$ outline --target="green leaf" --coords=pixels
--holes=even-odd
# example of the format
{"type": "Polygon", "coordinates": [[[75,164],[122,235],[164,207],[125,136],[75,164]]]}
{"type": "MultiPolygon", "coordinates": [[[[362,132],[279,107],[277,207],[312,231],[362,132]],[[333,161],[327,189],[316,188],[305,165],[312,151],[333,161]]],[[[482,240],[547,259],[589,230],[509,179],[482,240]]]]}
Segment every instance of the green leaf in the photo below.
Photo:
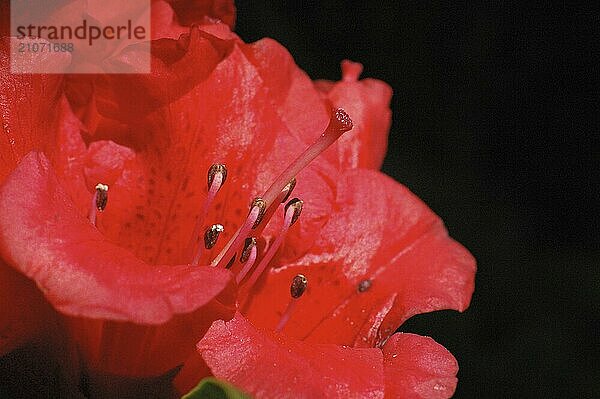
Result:
{"type": "Polygon", "coordinates": [[[180,399],[250,399],[251,397],[242,392],[231,384],[210,377],[204,379],[194,388],[188,393],[180,399]]]}

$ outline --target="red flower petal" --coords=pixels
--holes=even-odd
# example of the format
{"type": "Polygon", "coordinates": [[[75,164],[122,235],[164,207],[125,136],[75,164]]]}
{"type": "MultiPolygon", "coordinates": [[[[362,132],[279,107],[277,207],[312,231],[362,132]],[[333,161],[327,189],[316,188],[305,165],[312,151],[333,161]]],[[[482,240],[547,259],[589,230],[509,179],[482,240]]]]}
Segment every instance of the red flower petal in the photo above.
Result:
{"type": "Polygon", "coordinates": [[[216,321],[196,347],[215,377],[226,380],[258,398],[317,397],[337,398],[358,397],[381,398],[403,398],[437,399],[448,398],[453,394],[456,384],[457,362],[449,352],[430,338],[411,334],[396,334],[389,338],[383,348],[351,348],[328,344],[312,344],[291,339],[279,334],[260,332],[239,313],[229,322],[216,321]]]}
{"type": "MultiPolygon", "coordinates": [[[[94,83],[96,104],[99,112],[102,116],[112,119],[137,122],[142,116],[164,105],[172,102],[191,90],[194,86],[208,77],[231,49],[232,43],[218,38],[193,27],[188,34],[182,35],[178,40],[168,39],[159,39],[151,42],[151,73],[130,75],[118,74],[96,75],[94,83]]],[[[147,51],[146,47],[132,45],[127,47],[115,57],[105,60],[104,65],[108,71],[114,69],[120,71],[125,69],[138,70],[136,63],[140,58],[138,52],[147,51]]]]}
{"type": "Polygon", "coordinates": [[[46,158],[37,152],[27,155],[0,189],[0,253],[6,262],[35,282],[49,303],[57,310],[67,316],[68,325],[90,367],[95,371],[126,375],[158,375],[183,362],[189,353],[191,347],[215,318],[230,317],[234,298],[229,271],[205,267],[175,266],[150,266],[137,259],[127,251],[108,242],[87,220],[83,219],[59,184],[46,158]],[[153,337],[160,337],[151,348],[144,347],[153,337]],[[228,308],[212,300],[218,297],[228,308]]]}
{"type": "Polygon", "coordinates": [[[298,341],[288,339],[280,335],[266,335],[257,330],[238,313],[230,322],[216,321],[198,344],[197,348],[215,376],[228,381],[258,398],[267,397],[279,398],[318,397],[344,398],[357,397],[382,398],[384,393],[384,373],[382,365],[382,355],[380,349],[355,349],[331,345],[306,344],[298,341]]]}
{"type": "MultiPolygon", "coordinates": [[[[109,205],[99,222],[100,228],[110,239],[132,250],[139,257],[151,263],[188,262],[183,256],[206,195],[206,172],[212,163],[225,163],[229,171],[227,182],[220,191],[208,217],[209,224],[218,223],[226,226],[219,243],[225,243],[243,220],[248,211],[249,200],[266,189],[271,182],[262,178],[273,173],[279,173],[285,166],[270,164],[269,157],[277,137],[290,135],[270,101],[270,94],[256,70],[236,45],[209,77],[180,98],[142,118],[127,125],[128,140],[126,144],[135,156],[131,161],[124,162],[121,176],[111,188],[111,196],[118,204],[116,208],[109,205]]],[[[283,155],[288,154],[289,163],[303,148],[294,147],[278,149],[283,155]]],[[[94,177],[101,178],[103,165],[96,162],[94,166],[94,177]]],[[[105,167],[107,175],[114,175],[114,163],[110,162],[105,167]]]]}
{"type": "MultiPolygon", "coordinates": [[[[267,38],[242,47],[250,62],[255,66],[270,94],[270,99],[293,137],[306,146],[312,144],[316,135],[320,134],[328,124],[330,117],[329,112],[331,105],[325,103],[311,81],[307,74],[298,67],[285,47],[273,40],[267,38]]],[[[325,161],[332,164],[337,164],[338,160],[336,146],[334,146],[316,159],[315,164],[325,161]]]]}
{"type": "Polygon", "coordinates": [[[345,60],[342,64],[343,78],[341,82],[334,83],[326,82],[317,82],[316,87],[322,90],[334,106],[343,108],[353,118],[354,128],[339,139],[338,146],[341,165],[346,168],[365,168],[380,169],[387,149],[387,138],[391,122],[391,111],[389,107],[392,91],[388,85],[378,80],[370,79],[358,80],[362,65],[345,60]]]}
{"type": "Polygon", "coordinates": [[[145,324],[157,324],[164,323],[176,314],[189,313],[208,303],[226,288],[231,278],[230,272],[213,268],[180,266],[148,266],[123,249],[110,243],[85,219],[81,217],[60,186],[46,158],[39,153],[32,153],[25,158],[0,189],[0,252],[5,260],[15,268],[36,282],[50,303],[62,313],[74,316],[126,321],[145,324]]]}
{"type": "Polygon", "coordinates": [[[456,374],[458,370],[457,362],[450,352],[430,338],[406,333],[398,333],[389,338],[383,347],[386,387],[386,398],[443,399],[451,397],[454,393],[457,383],[456,374]]]}
{"type": "Polygon", "coordinates": [[[414,314],[443,309],[464,310],[468,305],[473,291],[475,266],[474,259],[462,246],[450,239],[440,219],[406,188],[376,171],[354,170],[345,172],[338,183],[336,203],[328,223],[324,227],[309,253],[292,264],[284,264],[270,271],[260,287],[255,287],[252,300],[243,308],[248,318],[261,327],[271,329],[275,327],[289,299],[289,284],[295,274],[302,273],[309,279],[308,290],[298,302],[294,314],[284,330],[287,335],[316,342],[342,343],[348,345],[371,346],[384,340],[405,320],[414,314]],[[363,280],[369,280],[370,288],[359,293],[358,286],[363,280]]]}
{"type": "MultiPolygon", "coordinates": [[[[33,149],[43,150],[51,143],[54,143],[54,134],[57,130],[56,115],[61,93],[62,76],[53,74],[14,74],[10,72],[10,38],[0,38],[0,117],[2,125],[2,145],[0,145],[0,182],[4,179],[16,165],[24,155],[33,149]]],[[[59,69],[67,65],[71,61],[67,53],[49,55],[40,51],[40,53],[25,53],[31,56],[29,63],[53,63],[48,68],[59,69]]]]}

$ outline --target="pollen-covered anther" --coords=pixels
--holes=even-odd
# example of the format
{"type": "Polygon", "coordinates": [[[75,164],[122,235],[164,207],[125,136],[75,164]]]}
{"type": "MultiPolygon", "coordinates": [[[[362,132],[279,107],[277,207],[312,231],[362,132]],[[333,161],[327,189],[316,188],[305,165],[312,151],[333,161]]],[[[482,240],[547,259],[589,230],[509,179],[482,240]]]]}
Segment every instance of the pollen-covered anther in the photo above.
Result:
{"type": "MultiPolygon", "coordinates": [[[[199,243],[201,231],[207,217],[210,208],[215,199],[218,192],[225,182],[227,175],[227,170],[224,164],[217,163],[212,165],[208,170],[207,175],[208,191],[200,212],[196,219],[196,222],[185,253],[184,257],[192,257],[191,265],[197,265],[202,257],[202,245],[199,243]]],[[[206,243],[206,235],[205,237],[205,245],[206,243]]],[[[210,249],[208,246],[206,249],[210,249]]]]}
{"type": "Polygon", "coordinates": [[[290,288],[291,299],[290,300],[275,329],[276,332],[281,332],[281,331],[287,323],[291,316],[294,310],[299,298],[303,295],[306,290],[308,285],[308,281],[306,277],[301,274],[297,274],[292,280],[290,288]]]}
{"type": "Polygon", "coordinates": [[[227,176],[227,167],[223,164],[217,163],[212,165],[208,170],[207,176],[208,188],[210,192],[213,182],[215,182],[215,178],[217,178],[217,186],[218,184],[217,190],[225,183],[227,176]]]}
{"type": "Polygon", "coordinates": [[[224,227],[220,224],[214,224],[207,229],[204,234],[204,245],[206,249],[212,249],[216,245],[219,235],[224,231],[224,227]]]}
{"type": "Polygon", "coordinates": [[[291,200],[285,205],[285,212],[287,213],[289,208],[292,208],[293,212],[290,223],[290,226],[294,224],[297,221],[301,214],[303,207],[303,201],[297,198],[295,198],[291,200]]]}
{"type": "Polygon", "coordinates": [[[357,286],[357,291],[361,293],[366,291],[371,287],[372,283],[372,281],[368,279],[366,279],[359,282],[359,284],[357,286]]]}
{"type": "Polygon", "coordinates": [[[297,274],[293,279],[290,288],[290,293],[292,298],[296,299],[301,297],[307,288],[308,282],[307,278],[303,275],[301,274],[297,274]]]}
{"type": "Polygon", "coordinates": [[[242,246],[252,229],[259,225],[266,211],[266,204],[264,200],[260,198],[255,198],[251,205],[250,211],[243,225],[241,225],[220,253],[215,257],[211,263],[212,266],[225,266],[224,261],[229,259],[239,250],[241,250],[242,246]]]}
{"type": "Polygon", "coordinates": [[[241,263],[246,263],[250,256],[250,255],[252,248],[256,246],[256,238],[254,237],[249,237],[245,239],[244,247],[241,254],[239,259],[241,263]]]}
{"type": "Polygon", "coordinates": [[[244,278],[252,268],[256,260],[257,256],[257,242],[256,238],[252,237],[248,237],[245,241],[244,248],[240,257],[240,262],[244,265],[241,271],[237,274],[236,279],[236,283],[239,284],[244,278]]]}
{"type": "Polygon", "coordinates": [[[250,207],[251,211],[256,207],[259,209],[258,214],[254,223],[252,227],[252,229],[256,229],[260,224],[262,221],[266,211],[266,203],[262,198],[256,197],[252,202],[250,207]]]}
{"type": "Polygon", "coordinates": [[[89,209],[88,218],[92,225],[96,226],[97,218],[99,212],[103,212],[106,208],[108,200],[108,190],[109,188],[107,184],[98,183],[95,187],[94,193],[92,197],[91,204],[89,209]]]}
{"type": "Polygon", "coordinates": [[[282,191],[284,194],[284,196],[280,202],[284,203],[288,200],[292,193],[297,183],[296,178],[293,178],[284,188],[282,191]]]}
{"type": "Polygon", "coordinates": [[[104,211],[107,205],[108,199],[108,193],[109,187],[105,184],[100,183],[95,186],[96,194],[95,203],[97,210],[101,212],[104,211]]]}
{"type": "MultiPolygon", "coordinates": [[[[290,227],[294,221],[295,217],[296,221],[300,214],[302,207],[302,203],[303,202],[294,197],[285,207],[283,224],[275,240],[270,246],[265,255],[263,256],[258,265],[250,277],[244,289],[250,290],[260,277],[267,267],[269,263],[275,255],[283,242],[290,227]]],[[[281,204],[279,207],[282,208],[281,204]]]]}

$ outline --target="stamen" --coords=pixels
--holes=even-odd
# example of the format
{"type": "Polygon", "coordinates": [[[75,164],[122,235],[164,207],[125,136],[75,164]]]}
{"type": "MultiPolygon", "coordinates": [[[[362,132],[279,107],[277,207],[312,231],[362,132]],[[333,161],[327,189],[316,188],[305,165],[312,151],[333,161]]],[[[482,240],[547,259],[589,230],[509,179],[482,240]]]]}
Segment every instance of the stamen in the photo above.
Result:
{"type": "Polygon", "coordinates": [[[248,259],[249,258],[251,249],[256,246],[256,238],[253,237],[249,237],[245,239],[244,248],[240,257],[240,261],[241,263],[245,263],[248,259]]]}
{"type": "Polygon", "coordinates": [[[290,207],[292,207],[294,212],[292,218],[290,226],[294,224],[298,219],[302,211],[303,205],[303,201],[297,198],[294,198],[286,204],[284,209],[285,209],[286,213],[290,207]]]}
{"type": "Polygon", "coordinates": [[[365,279],[360,282],[357,287],[358,292],[362,292],[361,293],[366,291],[371,287],[372,283],[372,281],[368,279],[365,279]]]}
{"type": "Polygon", "coordinates": [[[297,299],[301,297],[305,291],[307,287],[308,282],[305,276],[301,274],[297,274],[294,278],[290,287],[290,292],[291,296],[293,299],[297,299]]]}
{"type": "Polygon", "coordinates": [[[227,167],[223,164],[213,164],[209,169],[207,174],[208,190],[210,190],[216,176],[220,181],[218,182],[219,188],[225,183],[227,176],[227,167]]]}
{"type": "Polygon", "coordinates": [[[303,169],[314,159],[338,139],[343,133],[352,129],[354,123],[343,109],[339,108],[333,110],[329,124],[325,130],[317,140],[291,163],[278,177],[264,194],[263,198],[268,205],[270,205],[292,178],[298,174],[303,169]]]}
{"type": "Polygon", "coordinates": [[[190,257],[195,254],[192,264],[193,264],[199,260],[199,256],[198,252],[200,252],[202,248],[195,249],[198,245],[199,235],[202,228],[211,205],[215,198],[217,193],[225,182],[227,175],[227,170],[224,164],[213,164],[209,169],[207,174],[208,190],[208,194],[200,214],[196,220],[196,223],[188,247],[187,252],[190,257]]]}
{"type": "Polygon", "coordinates": [[[287,203],[285,207],[285,216],[282,228],[273,244],[269,248],[267,252],[253,273],[247,285],[246,289],[251,289],[263,272],[283,242],[284,239],[289,228],[298,218],[302,210],[303,203],[300,199],[295,198],[287,203]]]}
{"type": "Polygon", "coordinates": [[[95,188],[95,192],[93,196],[90,211],[88,217],[91,223],[96,227],[97,213],[99,212],[103,212],[107,206],[108,196],[108,185],[98,183],[95,188]]]}
{"type": "Polygon", "coordinates": [[[255,262],[256,261],[257,253],[256,239],[253,237],[249,237],[251,238],[246,239],[246,245],[244,249],[240,258],[240,262],[245,263],[242,269],[236,277],[236,283],[239,284],[244,278],[251,269],[255,262]]]}
{"type": "MultiPolygon", "coordinates": [[[[272,217],[276,211],[280,203],[285,203],[293,191],[296,185],[296,180],[294,177],[284,188],[276,199],[267,209],[262,219],[263,220],[269,221],[272,217]]],[[[254,229],[254,233],[256,236],[260,236],[266,226],[266,223],[260,224],[254,229]]]]}
{"type": "Polygon", "coordinates": [[[292,180],[286,185],[282,191],[282,193],[285,193],[283,198],[281,199],[280,203],[284,203],[288,200],[292,193],[297,183],[296,178],[292,178],[292,180]]]}
{"type": "Polygon", "coordinates": [[[219,236],[224,230],[224,227],[220,224],[213,224],[212,226],[205,231],[204,238],[204,245],[206,249],[211,249],[215,246],[219,236]]]}
{"type": "Polygon", "coordinates": [[[251,230],[255,225],[257,220],[264,215],[265,209],[265,204],[263,200],[257,197],[253,202],[248,216],[245,222],[237,231],[223,249],[211,263],[212,267],[217,266],[225,259],[230,259],[248,235],[251,230]]]}
{"type": "MultiPolygon", "coordinates": [[[[212,249],[216,245],[219,235],[224,231],[224,227],[220,224],[214,224],[209,228],[205,230],[204,237],[204,248],[208,250],[212,249]]],[[[196,267],[199,263],[203,253],[202,247],[199,247],[193,260],[191,264],[196,267]]]]}
{"type": "Polygon", "coordinates": [[[303,294],[307,288],[308,282],[305,276],[301,274],[297,274],[293,279],[290,288],[291,299],[278,324],[275,330],[277,332],[281,332],[284,327],[287,323],[291,316],[298,300],[303,294]]]}
{"type": "Polygon", "coordinates": [[[255,229],[262,221],[266,211],[266,205],[265,201],[261,198],[257,197],[253,201],[251,205],[251,209],[255,207],[259,207],[259,213],[251,229],[255,229]]]}

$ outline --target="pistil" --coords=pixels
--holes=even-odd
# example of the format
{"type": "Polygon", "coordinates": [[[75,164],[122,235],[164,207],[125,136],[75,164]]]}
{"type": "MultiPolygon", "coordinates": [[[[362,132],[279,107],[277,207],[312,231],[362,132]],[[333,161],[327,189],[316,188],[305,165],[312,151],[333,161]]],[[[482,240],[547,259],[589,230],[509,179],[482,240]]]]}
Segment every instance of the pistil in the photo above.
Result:
{"type": "Polygon", "coordinates": [[[313,160],[324,151],[340,137],[343,133],[352,129],[354,123],[343,109],[339,108],[333,111],[328,126],[318,139],[292,162],[279,176],[271,185],[262,197],[269,206],[278,195],[291,180],[293,178],[313,160]]]}
{"type": "Polygon", "coordinates": [[[239,261],[244,265],[241,271],[237,274],[236,279],[236,283],[239,284],[244,278],[251,269],[256,261],[257,253],[256,239],[254,237],[246,238],[245,246],[239,261]]]}

